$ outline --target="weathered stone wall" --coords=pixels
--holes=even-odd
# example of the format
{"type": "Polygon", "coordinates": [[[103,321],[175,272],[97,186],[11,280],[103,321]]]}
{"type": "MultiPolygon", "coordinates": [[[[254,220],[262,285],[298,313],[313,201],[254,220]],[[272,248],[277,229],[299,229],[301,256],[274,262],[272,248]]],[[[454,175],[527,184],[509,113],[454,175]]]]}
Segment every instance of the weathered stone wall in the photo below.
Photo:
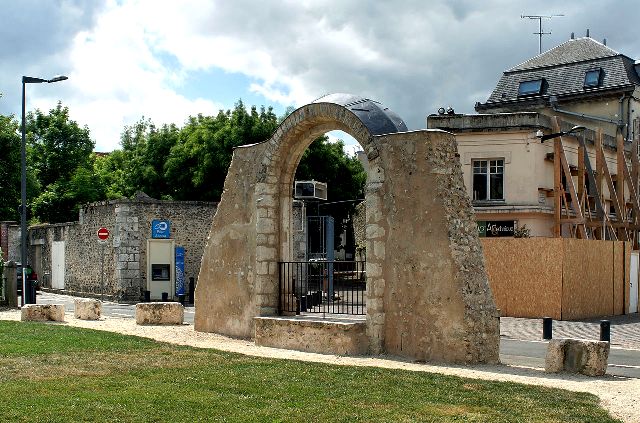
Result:
{"type": "Polygon", "coordinates": [[[454,138],[451,134],[439,131],[415,131],[374,137],[371,150],[377,154],[369,154],[370,171],[367,189],[367,301],[370,344],[373,351],[383,351],[422,360],[457,362],[498,362],[499,320],[484,267],[482,248],[478,238],[470,202],[465,190],[454,138]]]}
{"type": "Polygon", "coordinates": [[[34,245],[39,245],[41,249],[41,273],[39,277],[41,286],[51,288],[52,264],[51,260],[52,256],[51,251],[53,242],[65,241],[65,289],[72,292],[90,292],[85,286],[92,275],[99,273],[100,257],[100,250],[96,248],[97,244],[95,234],[91,239],[95,244],[91,246],[83,239],[82,226],[77,221],[72,223],[50,224],[36,225],[29,228],[28,238],[30,263],[34,266],[34,245]]]}
{"type": "MultiPolygon", "coordinates": [[[[195,330],[220,333],[238,337],[252,337],[253,319],[256,315],[256,297],[254,284],[257,272],[269,272],[269,267],[256,269],[257,234],[256,230],[257,204],[266,201],[274,208],[275,204],[272,198],[256,197],[255,192],[259,166],[266,144],[261,144],[251,147],[239,147],[234,150],[232,161],[225,180],[223,195],[213,220],[203,255],[195,299],[196,310],[194,322],[195,330]]],[[[273,262],[272,269],[275,275],[277,263],[273,262]]],[[[261,234],[262,243],[267,235],[261,234]]],[[[275,221],[271,230],[275,233],[275,221]]]]}
{"type": "Polygon", "coordinates": [[[5,261],[9,261],[9,227],[18,224],[13,221],[0,221],[0,248],[2,251],[2,257],[5,261]]]}
{"type": "Polygon", "coordinates": [[[303,261],[307,260],[307,225],[306,208],[303,201],[294,200],[292,205],[293,221],[292,235],[293,239],[293,252],[292,261],[303,261]]]}
{"type": "Polygon", "coordinates": [[[50,287],[51,264],[51,246],[53,241],[65,241],[65,291],[91,296],[102,295],[101,267],[102,244],[98,243],[97,230],[104,226],[110,230],[111,236],[104,245],[104,293],[106,298],[128,301],[138,301],[146,287],[146,239],[151,238],[151,220],[156,219],[171,220],[171,237],[176,240],[176,245],[185,246],[185,276],[197,277],[207,232],[215,210],[215,203],[195,202],[117,200],[90,204],[82,208],[79,215],[79,222],[34,226],[29,229],[30,245],[30,254],[33,258],[34,244],[40,244],[42,249],[41,259],[43,272],[40,276],[44,286],[50,287]]]}
{"type": "Polygon", "coordinates": [[[7,227],[7,261],[10,260],[16,262],[21,262],[20,239],[20,228],[19,224],[9,224],[7,227]]]}
{"type": "Polygon", "coordinates": [[[278,261],[289,261],[294,255],[294,214],[291,195],[295,170],[303,153],[314,138],[330,130],[339,129],[351,134],[363,147],[370,162],[367,185],[367,331],[370,353],[389,352],[419,359],[458,362],[494,362],[498,360],[499,320],[488,284],[470,203],[465,191],[453,135],[439,131],[421,131],[374,137],[355,114],[339,104],[316,103],[300,108],[286,119],[269,141],[236,149],[225,183],[225,189],[219,209],[214,219],[204,255],[196,297],[195,329],[243,337],[253,337],[253,317],[277,314],[280,291],[278,283],[278,261]]]}
{"type": "Polygon", "coordinates": [[[366,224],[366,201],[363,201],[356,206],[352,218],[352,222],[354,233],[354,239],[356,246],[356,251],[355,260],[360,261],[366,261],[366,234],[365,230],[366,224]]]}
{"type": "Polygon", "coordinates": [[[362,355],[367,353],[368,342],[366,335],[366,324],[362,321],[355,321],[345,322],[308,320],[291,318],[287,319],[278,319],[266,317],[256,317],[255,322],[255,345],[277,348],[283,348],[325,354],[352,355],[362,355]]]}

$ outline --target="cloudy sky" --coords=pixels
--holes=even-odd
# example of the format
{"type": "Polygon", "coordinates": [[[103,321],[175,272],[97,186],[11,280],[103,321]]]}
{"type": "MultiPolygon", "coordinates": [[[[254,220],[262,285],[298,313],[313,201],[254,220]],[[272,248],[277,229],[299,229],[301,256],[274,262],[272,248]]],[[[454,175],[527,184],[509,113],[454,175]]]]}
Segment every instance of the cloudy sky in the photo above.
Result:
{"type": "Polygon", "coordinates": [[[348,92],[379,100],[403,117],[411,130],[425,128],[425,117],[441,106],[450,106],[459,112],[473,112],[474,102],[486,100],[502,71],[538,54],[538,20],[521,19],[521,15],[566,15],[543,22],[544,28],[543,51],[567,40],[572,32],[584,37],[587,27],[595,40],[607,39],[608,46],[633,58],[640,59],[640,42],[637,29],[640,18],[640,5],[634,0],[529,1],[466,0],[392,1],[310,0],[277,1],[151,0],[0,0],[2,23],[0,27],[0,113],[20,115],[21,75],[49,78],[60,73],[70,77],[66,82],[27,85],[27,109],[50,110],[59,100],[70,109],[72,118],[90,129],[98,151],[117,149],[122,128],[146,116],[158,124],[174,122],[181,126],[188,115],[215,114],[220,108],[229,109],[240,98],[248,105],[272,105],[279,115],[289,106],[300,106],[330,92],[348,92]]]}

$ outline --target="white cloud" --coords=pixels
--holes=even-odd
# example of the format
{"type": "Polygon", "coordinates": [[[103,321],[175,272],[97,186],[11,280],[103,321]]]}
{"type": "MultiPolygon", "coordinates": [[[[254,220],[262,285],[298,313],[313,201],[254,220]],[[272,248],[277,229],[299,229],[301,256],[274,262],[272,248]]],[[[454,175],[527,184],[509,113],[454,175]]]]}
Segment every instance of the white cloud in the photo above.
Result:
{"type": "Polygon", "coordinates": [[[475,101],[485,101],[502,71],[537,53],[536,22],[520,18],[521,13],[565,13],[565,18],[544,22],[546,48],[566,40],[572,30],[580,37],[589,26],[593,37],[608,39],[608,45],[632,57],[640,56],[632,29],[640,18],[640,10],[632,0],[620,1],[573,0],[559,4],[550,0],[538,1],[534,10],[521,3],[490,0],[375,2],[334,0],[261,2],[249,0],[220,1],[112,0],[92,4],[68,0],[40,12],[37,2],[18,2],[8,11],[10,25],[0,29],[3,39],[21,40],[22,30],[31,32],[36,41],[7,52],[0,80],[15,81],[8,87],[0,86],[6,97],[0,100],[0,112],[8,109],[2,102],[19,104],[19,74],[47,75],[50,69],[65,69],[71,78],[57,87],[30,91],[30,107],[52,108],[59,95],[70,108],[73,119],[89,126],[98,142],[98,149],[115,148],[124,124],[132,124],[144,115],[157,123],[182,123],[187,116],[199,113],[213,114],[225,106],[220,98],[186,96],[192,72],[205,73],[214,69],[246,77],[246,90],[283,106],[302,105],[330,92],[349,92],[377,99],[399,114],[412,130],[424,127],[425,116],[442,106],[451,106],[458,112],[472,112],[475,101]]]}

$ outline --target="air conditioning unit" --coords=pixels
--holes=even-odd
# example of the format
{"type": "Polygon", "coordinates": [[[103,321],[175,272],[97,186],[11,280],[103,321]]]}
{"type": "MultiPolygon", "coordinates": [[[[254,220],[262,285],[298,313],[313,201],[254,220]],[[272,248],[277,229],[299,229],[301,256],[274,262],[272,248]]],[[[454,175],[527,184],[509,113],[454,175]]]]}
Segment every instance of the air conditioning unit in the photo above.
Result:
{"type": "Polygon", "coordinates": [[[294,196],[297,199],[327,200],[327,184],[322,182],[313,180],[309,181],[295,181],[295,185],[294,196]]]}

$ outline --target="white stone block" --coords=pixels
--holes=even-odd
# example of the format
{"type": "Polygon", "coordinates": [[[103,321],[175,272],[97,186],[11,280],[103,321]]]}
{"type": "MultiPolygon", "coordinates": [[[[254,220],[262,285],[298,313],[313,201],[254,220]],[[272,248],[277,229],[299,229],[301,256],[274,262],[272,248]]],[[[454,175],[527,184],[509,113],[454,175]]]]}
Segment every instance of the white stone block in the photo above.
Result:
{"type": "Polygon", "coordinates": [[[554,339],[549,342],[545,362],[545,371],[553,373],[563,371],[584,374],[590,376],[601,376],[606,373],[608,357],[610,347],[609,343],[602,341],[596,341],[572,339],[554,339]]]}
{"type": "Polygon", "coordinates": [[[78,319],[85,320],[97,320],[101,317],[102,305],[101,301],[92,299],[75,299],[74,302],[75,309],[74,310],[74,317],[78,319]]]}
{"type": "Polygon", "coordinates": [[[174,302],[153,302],[149,303],[140,303],[136,304],[136,323],[139,325],[181,325],[184,320],[184,308],[180,303],[174,302]]]}
{"type": "Polygon", "coordinates": [[[21,312],[21,321],[53,321],[64,322],[64,304],[27,304],[22,307],[21,312]]]}

